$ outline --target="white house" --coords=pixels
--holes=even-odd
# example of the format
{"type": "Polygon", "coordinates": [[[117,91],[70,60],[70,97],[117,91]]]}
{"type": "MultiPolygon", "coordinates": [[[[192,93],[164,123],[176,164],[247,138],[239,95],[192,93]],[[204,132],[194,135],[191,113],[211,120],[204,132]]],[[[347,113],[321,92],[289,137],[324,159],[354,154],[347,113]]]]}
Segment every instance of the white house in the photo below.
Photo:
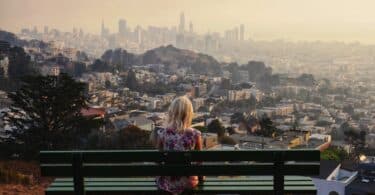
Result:
{"type": "Polygon", "coordinates": [[[334,168],[332,172],[330,172],[330,168],[332,168],[332,162],[324,163],[324,160],[321,164],[321,173],[319,177],[312,177],[312,179],[317,189],[317,195],[345,195],[345,190],[347,185],[348,186],[351,182],[357,178],[358,172],[356,171],[349,171],[341,168],[341,164],[339,164],[334,168]],[[324,174],[326,173],[330,173],[328,176],[324,174]]]}

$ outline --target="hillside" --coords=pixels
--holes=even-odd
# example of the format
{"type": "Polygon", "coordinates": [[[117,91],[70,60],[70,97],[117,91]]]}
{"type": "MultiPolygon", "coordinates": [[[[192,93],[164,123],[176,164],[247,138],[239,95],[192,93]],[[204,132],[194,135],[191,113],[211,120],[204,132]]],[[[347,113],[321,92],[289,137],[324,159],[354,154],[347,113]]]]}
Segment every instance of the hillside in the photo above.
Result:
{"type": "Polygon", "coordinates": [[[164,46],[150,50],[145,53],[141,56],[142,62],[143,64],[160,63],[167,65],[170,69],[177,68],[190,68],[193,72],[198,73],[207,73],[216,74],[220,73],[220,64],[217,60],[210,56],[201,53],[197,53],[189,50],[180,49],[176,48],[171,45],[167,45],[169,46],[164,46]]]}
{"type": "Polygon", "coordinates": [[[19,38],[13,33],[1,30],[0,31],[0,41],[4,41],[8,42],[12,46],[22,47],[27,46],[39,47],[40,48],[46,47],[46,43],[42,41],[33,39],[34,40],[24,40],[19,38]]]}
{"type": "Polygon", "coordinates": [[[27,41],[22,40],[20,39],[14,34],[10,32],[0,30],[0,39],[1,41],[5,41],[9,43],[14,46],[21,46],[25,45],[27,41]]]}
{"type": "Polygon", "coordinates": [[[148,51],[143,54],[138,55],[130,53],[122,49],[108,50],[102,55],[101,60],[111,66],[115,66],[116,68],[123,69],[131,67],[132,65],[155,64],[162,64],[166,65],[167,70],[174,71],[178,68],[184,68],[189,69],[195,73],[220,74],[220,63],[215,59],[211,56],[187,50],[180,49],[176,48],[171,45],[156,48],[148,51]]]}

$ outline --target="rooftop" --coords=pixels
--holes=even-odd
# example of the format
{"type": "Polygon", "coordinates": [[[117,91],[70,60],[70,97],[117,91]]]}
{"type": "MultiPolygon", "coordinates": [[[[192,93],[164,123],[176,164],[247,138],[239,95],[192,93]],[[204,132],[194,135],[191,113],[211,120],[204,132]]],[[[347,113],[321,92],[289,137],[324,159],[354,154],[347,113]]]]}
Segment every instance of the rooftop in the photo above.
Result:
{"type": "Polygon", "coordinates": [[[357,178],[358,172],[356,171],[351,171],[345,170],[341,168],[341,164],[340,163],[333,171],[326,179],[326,180],[330,181],[334,181],[342,183],[346,185],[350,184],[353,180],[357,178]]]}

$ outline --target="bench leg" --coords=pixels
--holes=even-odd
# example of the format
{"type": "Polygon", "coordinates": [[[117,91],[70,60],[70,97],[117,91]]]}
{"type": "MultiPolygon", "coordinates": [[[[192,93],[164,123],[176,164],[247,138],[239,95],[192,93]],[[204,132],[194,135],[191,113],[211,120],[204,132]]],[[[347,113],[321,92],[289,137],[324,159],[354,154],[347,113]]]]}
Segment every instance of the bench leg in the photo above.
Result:
{"type": "Polygon", "coordinates": [[[82,167],[83,169],[83,163],[82,154],[80,153],[78,154],[74,154],[73,159],[73,170],[74,178],[73,176],[74,184],[74,194],[77,195],[85,195],[84,181],[82,167]]]}

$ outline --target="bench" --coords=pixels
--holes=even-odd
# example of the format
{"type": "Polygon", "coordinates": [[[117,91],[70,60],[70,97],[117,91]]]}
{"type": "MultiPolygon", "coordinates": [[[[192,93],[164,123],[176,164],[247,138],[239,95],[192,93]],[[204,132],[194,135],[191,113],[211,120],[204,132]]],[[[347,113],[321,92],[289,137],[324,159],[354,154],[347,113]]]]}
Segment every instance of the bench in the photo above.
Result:
{"type": "Polygon", "coordinates": [[[147,194],[164,193],[155,186],[155,176],[205,175],[207,180],[185,193],[202,194],[228,193],[233,194],[288,194],[316,194],[316,189],[310,177],[319,174],[320,162],[320,150],[251,150],[217,151],[162,152],[154,150],[96,150],[86,151],[40,151],[40,164],[42,176],[56,177],[54,181],[45,191],[45,195],[73,194],[77,195],[90,194],[147,194]],[[202,162],[198,164],[193,162],[202,162]]]}

